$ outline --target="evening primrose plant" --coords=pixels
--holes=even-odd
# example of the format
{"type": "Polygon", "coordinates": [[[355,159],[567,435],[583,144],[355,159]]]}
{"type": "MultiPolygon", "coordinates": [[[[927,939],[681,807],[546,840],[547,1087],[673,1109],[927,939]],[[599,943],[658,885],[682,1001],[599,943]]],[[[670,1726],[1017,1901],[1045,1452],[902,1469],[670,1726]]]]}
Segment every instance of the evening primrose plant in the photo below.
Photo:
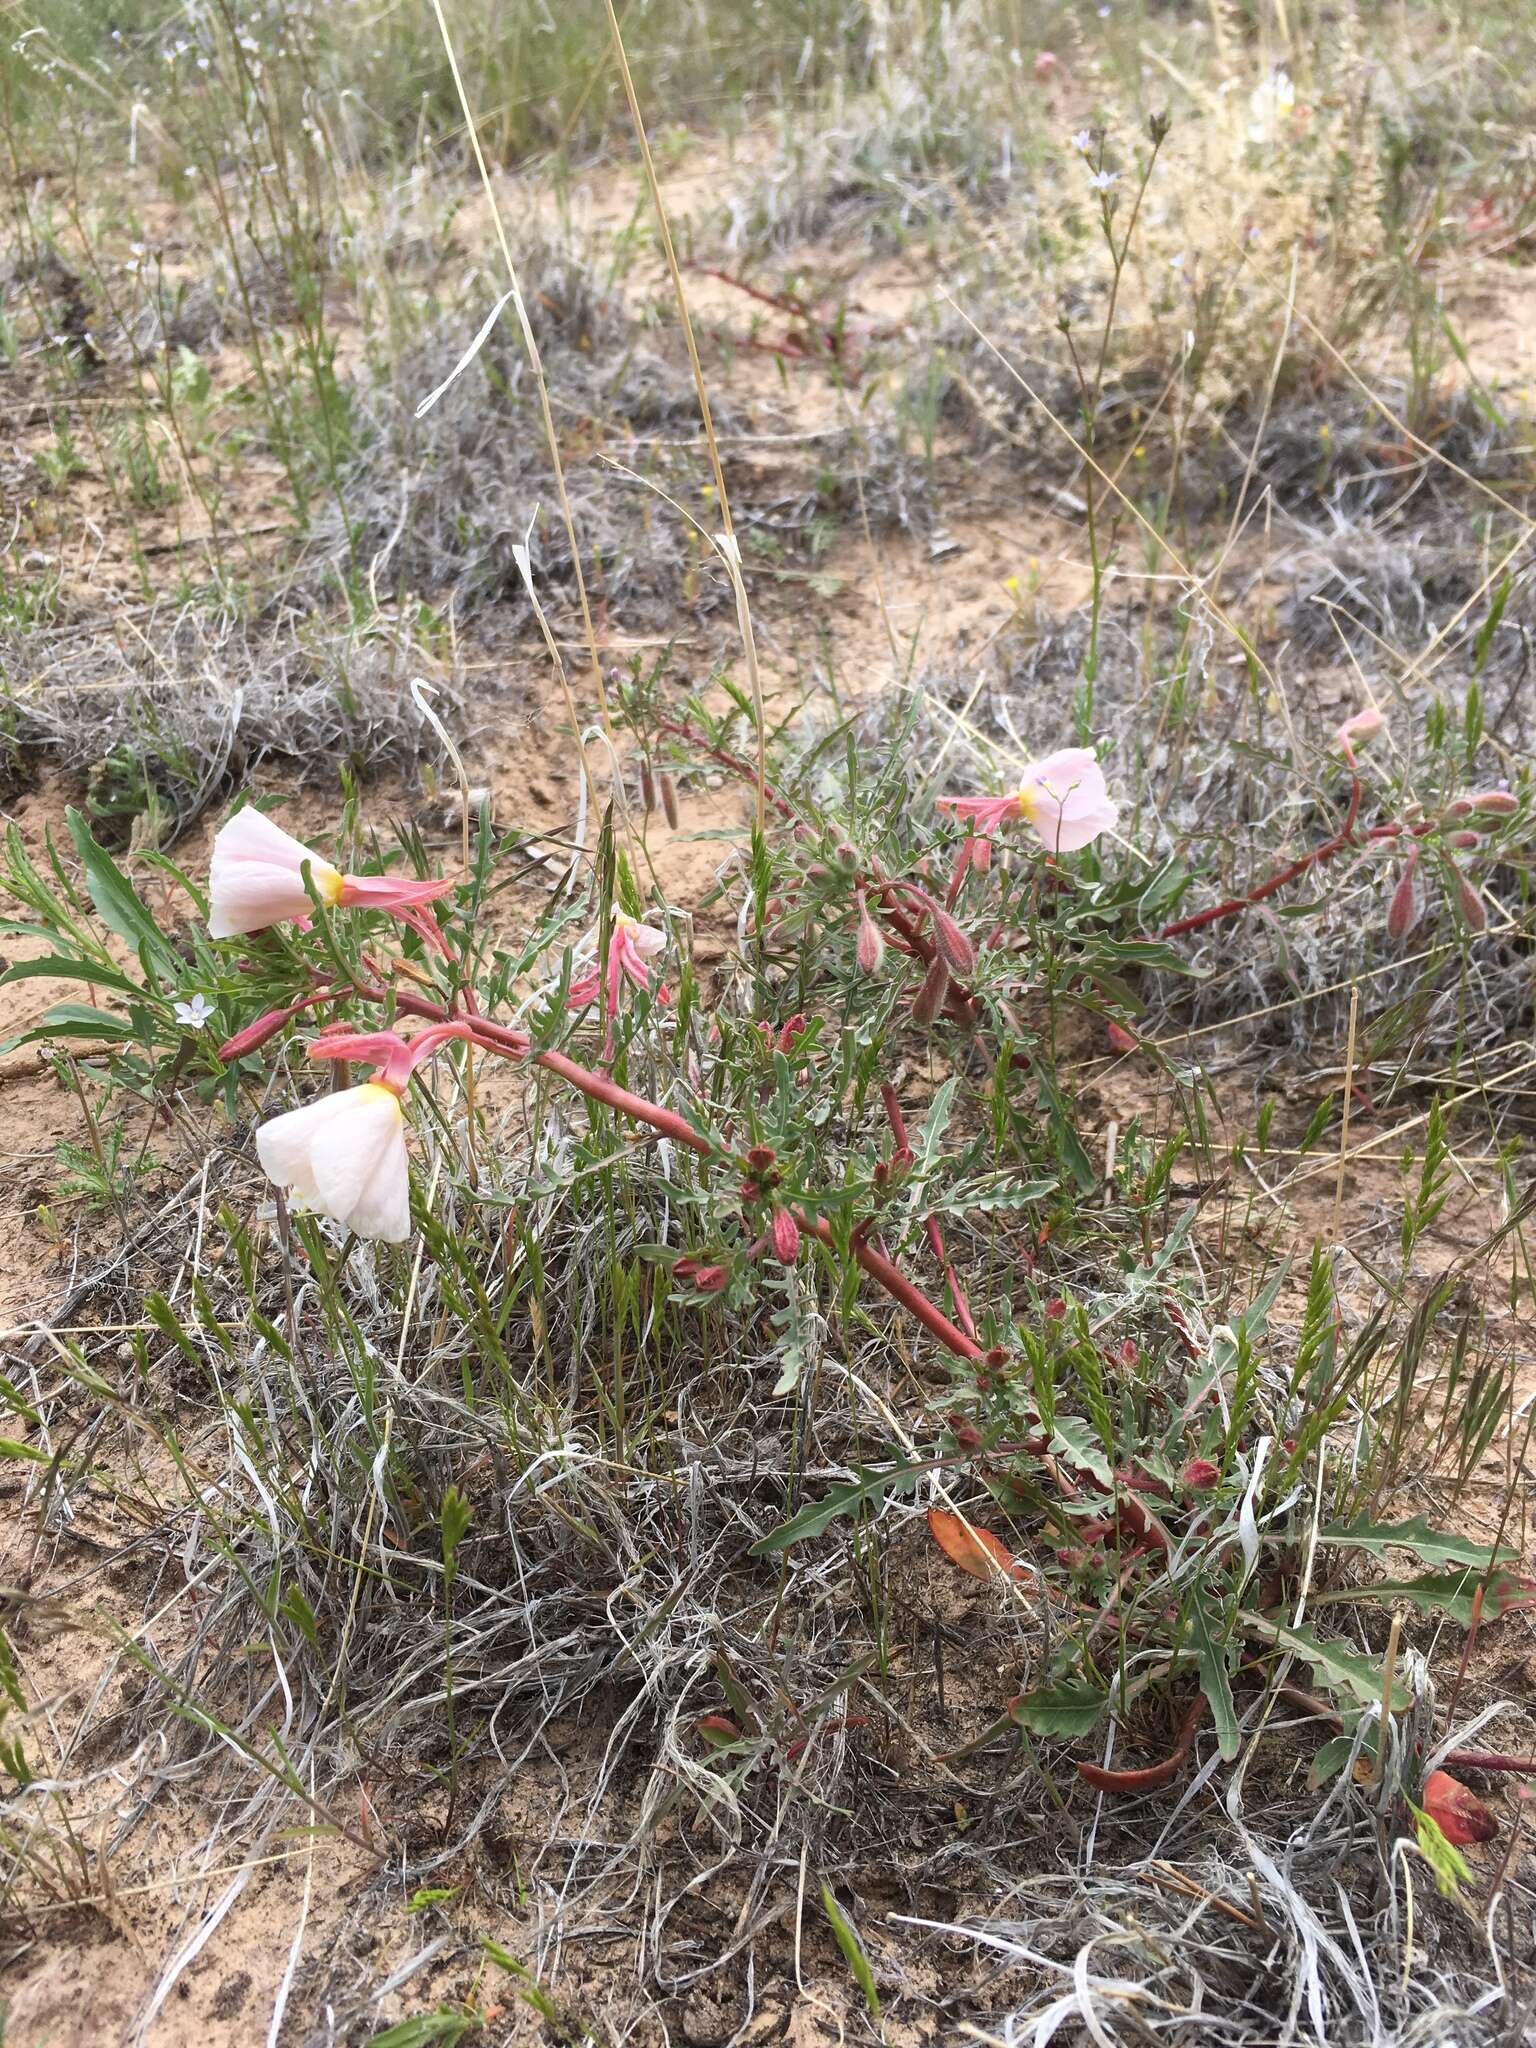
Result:
{"type": "MultiPolygon", "coordinates": [[[[714,897],[688,909],[737,933],[706,981],[678,907],[645,890],[647,803],[676,809],[675,780],[707,766],[755,784],[746,707],[669,706],[638,680],[619,698],[641,756],[640,786],[534,916],[514,908],[530,842],[480,817],[465,859],[437,874],[418,835],[366,853],[352,813],[330,846],[307,845],[249,802],[220,826],[205,878],[150,855],[136,884],[71,812],[70,853],[6,843],[13,933],[41,949],[7,973],[73,978],[94,1000],[58,1005],[27,1038],[76,1053],[103,1086],[227,1118],[261,1174],[224,1208],[240,1279],[221,1308],[200,1281],[198,1322],[238,1356],[241,1318],[294,1374],[343,1368],[377,1424],[378,1347],[404,1347],[421,1286],[450,1337],[465,1414],[484,1416],[509,1479],[591,1427],[609,1455],[666,1461],[665,1406],[682,1398],[667,1351],[741,1362],[758,1428],[826,1434],[818,1388],[844,1352],[880,1384],[829,1488],[784,1472],[742,1498],[756,1567],[787,1591],[828,1545],[889,1533],[916,1504],[945,1559],[995,1586],[1039,1634],[1029,1678],[983,1739],[1094,1743],[1077,1775],[1105,1793],[1149,1791],[1179,1775],[1207,1724],[1229,1762],[1278,1690],[1322,1722],[1318,1784],[1364,1755],[1384,1814],[1431,1815],[1432,1705],[1374,1631],[1383,1600],[1359,1565],[1404,1557],[1390,1599],[1470,1633],[1532,1597],[1510,1549],[1381,1512],[1382,1491],[1421,1422],[1390,1314],[1345,1333],[1331,1257],[1314,1253],[1299,1340],[1282,1344],[1273,1323],[1287,1266],[1254,1277],[1246,1299],[1208,1296],[1200,1277],[1201,1200],[1182,1180],[1185,1138],[1155,1142],[1134,1123],[1108,1158],[1078,1113],[1070,1075],[1082,1029],[1125,1051],[1150,979],[1186,968],[1177,941],[1368,859],[1462,861],[1519,825],[1520,799],[1495,789],[1415,806],[1366,774],[1387,722],[1367,706],[1321,748],[1341,809],[1311,845],[1217,902],[1189,866],[1123,854],[1113,764],[1082,745],[1043,752],[994,796],[914,789],[902,746],[872,764],[833,740],[763,787],[764,822],[723,861],[714,897]],[[384,1290],[401,1332],[362,1338],[384,1290]]],[[[1475,1462],[1502,1414],[1485,1366],[1464,1375],[1432,1422],[1475,1462]]],[[[426,1481],[387,1430],[371,1450],[407,1511],[426,1481]]],[[[199,1341],[162,1299],[152,1315],[196,1354],[199,1341]]]]}

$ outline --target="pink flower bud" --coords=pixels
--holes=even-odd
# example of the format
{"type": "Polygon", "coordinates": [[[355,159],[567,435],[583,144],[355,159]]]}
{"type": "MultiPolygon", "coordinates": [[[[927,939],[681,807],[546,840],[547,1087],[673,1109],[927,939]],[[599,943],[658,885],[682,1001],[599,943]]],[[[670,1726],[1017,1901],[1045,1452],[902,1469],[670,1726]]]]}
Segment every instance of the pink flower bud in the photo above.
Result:
{"type": "Polygon", "coordinates": [[[654,776],[649,762],[642,760],[639,766],[639,778],[643,811],[649,816],[656,809],[656,789],[654,776]]]}
{"type": "Polygon", "coordinates": [[[692,1275],[694,1286],[701,1291],[708,1293],[720,1291],[726,1284],[728,1277],[728,1269],[723,1265],[699,1266],[692,1275]]]}
{"type": "Polygon", "coordinates": [[[879,971],[885,957],[886,941],[866,909],[861,906],[856,947],[857,966],[862,974],[873,974],[879,971]]]}
{"type": "Polygon", "coordinates": [[[1208,1458],[1194,1458],[1187,1463],[1181,1475],[1185,1487],[1203,1490],[1211,1488],[1219,1481],[1220,1467],[1208,1458]]]}
{"type": "Polygon", "coordinates": [[[1354,742],[1366,742],[1384,730],[1387,721],[1376,707],[1367,707],[1344,722],[1337,730],[1334,742],[1341,750],[1348,761],[1353,765],[1355,757],[1354,742]]]}
{"type": "Polygon", "coordinates": [[[1480,842],[1480,836],[1477,831],[1469,829],[1460,829],[1446,835],[1447,844],[1453,847],[1464,849],[1475,848],[1480,842]]]}
{"type": "Polygon", "coordinates": [[[265,1044],[278,1034],[290,1020],[292,1013],[287,1007],[267,1011],[229,1038],[218,1050],[220,1060],[230,1063],[265,1044]]]}
{"type": "Polygon", "coordinates": [[[965,843],[970,856],[971,866],[979,873],[988,871],[991,865],[992,851],[991,839],[984,835],[972,835],[965,843]]]}
{"type": "Polygon", "coordinates": [[[1414,847],[1390,898],[1386,921],[1387,937],[1394,942],[1403,940],[1414,927],[1420,915],[1420,905],[1415,873],[1418,847],[1414,847]]]}
{"type": "Polygon", "coordinates": [[[1124,1052],[1131,1052],[1139,1049],[1139,1041],[1133,1034],[1112,1019],[1107,1025],[1107,1037],[1112,1048],[1124,1052]]]}
{"type": "Polygon", "coordinates": [[[787,1209],[775,1209],[772,1221],[772,1232],[775,1254],[785,1264],[793,1263],[798,1254],[800,1243],[800,1229],[794,1217],[787,1209]]]}
{"type": "Polygon", "coordinates": [[[968,937],[956,921],[936,904],[931,906],[936,949],[940,957],[954,975],[965,979],[975,972],[976,961],[975,951],[968,937]]]}
{"type": "Polygon", "coordinates": [[[1045,83],[1049,81],[1057,69],[1059,60],[1053,51],[1040,50],[1033,61],[1033,76],[1037,83],[1045,83]]]}
{"type": "Polygon", "coordinates": [[[1458,876],[1458,892],[1461,915],[1471,931],[1480,933],[1487,928],[1487,911],[1480,894],[1465,876],[1458,876]]]}
{"type": "Polygon", "coordinates": [[[943,959],[936,957],[929,967],[912,1005],[912,1014],[916,1022],[925,1027],[931,1026],[939,1014],[948,991],[949,973],[943,959]]]}
{"type": "Polygon", "coordinates": [[[1494,816],[1513,814],[1519,807],[1518,799],[1511,793],[1505,790],[1492,789],[1476,793],[1467,799],[1470,811],[1480,814],[1494,816]]]}

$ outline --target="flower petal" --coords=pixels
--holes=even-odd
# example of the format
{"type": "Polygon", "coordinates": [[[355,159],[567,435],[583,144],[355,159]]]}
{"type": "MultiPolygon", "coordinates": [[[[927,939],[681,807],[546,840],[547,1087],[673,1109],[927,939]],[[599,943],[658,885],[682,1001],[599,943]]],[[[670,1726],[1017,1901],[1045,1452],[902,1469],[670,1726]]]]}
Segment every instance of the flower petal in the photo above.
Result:
{"type": "Polygon", "coordinates": [[[409,1182],[402,1107],[393,1090],[369,1081],[332,1098],[345,1111],[319,1130],[311,1154],[317,1204],[361,1236],[400,1242],[410,1235],[409,1182]]]}

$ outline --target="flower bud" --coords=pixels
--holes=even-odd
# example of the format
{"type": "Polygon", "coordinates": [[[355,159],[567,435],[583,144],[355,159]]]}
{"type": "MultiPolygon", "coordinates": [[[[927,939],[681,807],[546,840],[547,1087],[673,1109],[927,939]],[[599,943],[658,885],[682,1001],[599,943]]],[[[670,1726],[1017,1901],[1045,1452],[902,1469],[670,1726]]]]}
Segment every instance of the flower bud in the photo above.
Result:
{"type": "Polygon", "coordinates": [[[916,1022],[925,1027],[931,1026],[939,1014],[948,991],[949,972],[942,958],[936,957],[929,967],[912,1005],[912,1014],[916,1022]]]}
{"type": "Polygon", "coordinates": [[[1109,1043],[1115,1050],[1123,1052],[1133,1052],[1139,1048],[1139,1041],[1132,1033],[1111,1019],[1107,1024],[1106,1030],[1109,1043]]]}
{"type": "Polygon", "coordinates": [[[776,1163],[776,1153],[771,1147],[757,1143],[749,1149],[745,1156],[748,1164],[756,1174],[763,1174],[776,1163]]]}
{"type": "Polygon", "coordinates": [[[931,907],[935,946],[940,957],[953,974],[966,979],[975,972],[976,956],[970,940],[958,923],[936,904],[931,907]]]}
{"type": "Polygon", "coordinates": [[[1461,849],[1475,848],[1480,842],[1480,836],[1477,831],[1469,829],[1460,829],[1446,835],[1446,844],[1461,849]]]}
{"type": "Polygon", "coordinates": [[[1376,707],[1368,707],[1344,721],[1335,733],[1334,744],[1339,747],[1347,761],[1353,766],[1355,759],[1354,742],[1366,742],[1385,729],[1386,719],[1376,707]]]}
{"type": "Polygon", "coordinates": [[[1220,1477],[1220,1467],[1210,1459],[1197,1457],[1189,1461],[1183,1469],[1181,1477],[1185,1486],[1194,1489],[1205,1490],[1215,1486],[1220,1477]]]}
{"type": "Polygon", "coordinates": [[[642,758],[639,768],[640,787],[643,810],[648,817],[656,809],[656,789],[654,776],[649,762],[642,758]]]}
{"type": "Polygon", "coordinates": [[[1485,905],[1480,894],[1465,876],[1458,876],[1458,892],[1461,915],[1471,931],[1480,933],[1487,928],[1487,914],[1485,905]]]}
{"type": "Polygon", "coordinates": [[[856,948],[856,960],[859,971],[864,974],[878,973],[885,957],[886,941],[866,909],[861,905],[856,948]]]}
{"type": "Polygon", "coordinates": [[[1465,800],[1473,813],[1492,816],[1510,815],[1519,809],[1519,800],[1507,790],[1489,789],[1475,794],[1465,800]]]}
{"type": "Polygon", "coordinates": [[[664,816],[668,827],[673,830],[678,829],[679,817],[677,795],[675,781],[669,773],[663,771],[658,778],[658,788],[664,816]]]}
{"type": "Polygon", "coordinates": [[[1417,923],[1420,913],[1420,905],[1415,873],[1418,849],[1414,848],[1390,898],[1386,921],[1387,937],[1394,942],[1403,940],[1417,923]]]}
{"type": "Polygon", "coordinates": [[[229,1063],[258,1048],[277,1035],[290,1020],[292,1012],[287,1008],[278,1008],[264,1013],[229,1038],[218,1050],[219,1060],[229,1063]]]}
{"type": "Polygon", "coordinates": [[[800,1232],[798,1224],[789,1210],[783,1208],[775,1210],[772,1221],[772,1233],[775,1255],[785,1264],[793,1263],[798,1254],[800,1243],[800,1232]]]}
{"type": "Polygon", "coordinates": [[[728,1277],[728,1269],[723,1265],[698,1266],[692,1277],[694,1286],[701,1291],[708,1293],[720,1291],[726,1284],[728,1277]]]}
{"type": "Polygon", "coordinates": [[[1049,50],[1040,50],[1033,60],[1033,76],[1037,83],[1047,83],[1056,70],[1059,61],[1055,53],[1049,50]]]}

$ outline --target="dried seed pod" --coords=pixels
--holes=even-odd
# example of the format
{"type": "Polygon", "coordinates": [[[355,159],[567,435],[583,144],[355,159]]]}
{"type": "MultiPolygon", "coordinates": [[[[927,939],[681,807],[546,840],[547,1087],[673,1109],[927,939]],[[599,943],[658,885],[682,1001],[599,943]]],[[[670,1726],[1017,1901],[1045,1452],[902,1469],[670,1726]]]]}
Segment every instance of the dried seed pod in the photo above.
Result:
{"type": "Polygon", "coordinates": [[[639,765],[639,776],[643,810],[648,817],[656,809],[656,788],[654,775],[649,762],[643,758],[639,765]]]}
{"type": "Polygon", "coordinates": [[[674,778],[667,771],[662,771],[658,779],[660,800],[667,825],[674,830],[678,829],[679,817],[677,794],[674,778]]]}

